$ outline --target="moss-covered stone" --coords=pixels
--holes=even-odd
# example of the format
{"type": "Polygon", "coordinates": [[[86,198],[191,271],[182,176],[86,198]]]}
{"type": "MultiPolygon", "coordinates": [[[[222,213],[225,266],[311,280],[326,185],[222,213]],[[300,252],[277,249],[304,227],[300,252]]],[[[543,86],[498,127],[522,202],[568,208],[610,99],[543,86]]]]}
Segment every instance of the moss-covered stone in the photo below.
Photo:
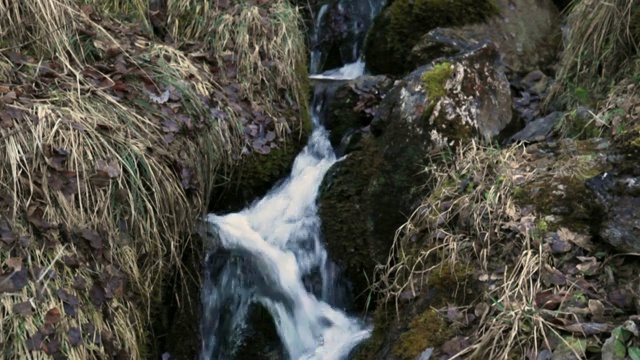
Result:
{"type": "Polygon", "coordinates": [[[397,358],[404,360],[414,360],[427,348],[440,345],[447,340],[453,335],[453,329],[448,326],[442,315],[437,311],[433,309],[428,309],[410,323],[407,332],[401,334],[399,340],[393,347],[393,351],[397,358]]]}
{"type": "Polygon", "coordinates": [[[545,221],[544,225],[549,230],[554,231],[561,227],[566,227],[576,232],[596,234],[598,230],[599,221],[593,221],[602,217],[602,206],[595,201],[593,192],[585,185],[586,181],[609,168],[604,156],[599,155],[603,142],[596,140],[573,141],[565,140],[552,147],[541,144],[530,147],[532,166],[538,166],[538,170],[530,180],[514,190],[514,198],[520,206],[534,205],[537,213],[542,220],[549,215],[552,221],[545,221]],[[553,161],[553,168],[546,164],[553,161]],[[543,157],[541,161],[538,156],[543,157]]]}
{"type": "Polygon", "coordinates": [[[279,180],[285,177],[289,172],[295,158],[304,146],[311,131],[311,127],[309,125],[303,132],[301,136],[292,137],[289,142],[283,143],[277,148],[272,149],[268,154],[254,153],[246,156],[239,164],[224,175],[218,175],[219,186],[213,191],[210,210],[217,212],[227,212],[238,211],[245,207],[254,200],[265,194],[279,180]]]}
{"type": "Polygon", "coordinates": [[[454,26],[481,22],[498,13],[494,0],[396,0],[391,5],[374,23],[373,27],[368,36],[365,47],[365,51],[368,66],[373,73],[399,75],[409,71],[407,60],[411,50],[418,42],[422,36],[434,28],[454,26]]]}
{"type": "MultiPolygon", "coordinates": [[[[416,284],[418,292],[412,301],[401,301],[396,309],[393,303],[379,304],[376,309],[374,316],[374,330],[371,337],[364,342],[357,350],[354,355],[354,360],[383,359],[413,360],[426,349],[432,347],[437,349],[446,341],[456,335],[455,330],[437,310],[450,304],[461,306],[467,305],[476,298],[479,288],[478,282],[473,279],[472,269],[462,263],[452,267],[447,264],[442,264],[431,271],[423,284],[416,284]]],[[[420,251],[416,246],[415,251],[420,251]]]]}

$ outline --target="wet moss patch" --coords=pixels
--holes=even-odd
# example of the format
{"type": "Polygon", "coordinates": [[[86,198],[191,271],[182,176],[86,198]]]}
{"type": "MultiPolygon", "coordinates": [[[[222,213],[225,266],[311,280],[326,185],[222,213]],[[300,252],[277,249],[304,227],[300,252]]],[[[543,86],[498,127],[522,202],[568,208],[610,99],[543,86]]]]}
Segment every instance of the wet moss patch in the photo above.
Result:
{"type": "Polygon", "coordinates": [[[451,76],[454,72],[451,62],[443,62],[438,64],[437,64],[430,70],[426,71],[422,74],[421,79],[423,81],[424,85],[428,92],[429,96],[433,99],[441,98],[446,95],[445,85],[447,81],[451,76]]]}

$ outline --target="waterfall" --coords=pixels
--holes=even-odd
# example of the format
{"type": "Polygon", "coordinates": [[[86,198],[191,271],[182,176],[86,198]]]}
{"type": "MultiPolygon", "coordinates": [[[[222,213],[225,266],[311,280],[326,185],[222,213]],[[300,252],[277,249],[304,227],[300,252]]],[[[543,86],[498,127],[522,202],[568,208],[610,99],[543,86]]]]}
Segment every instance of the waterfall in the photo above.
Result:
{"type": "MultiPolygon", "coordinates": [[[[281,342],[289,359],[328,360],[346,359],[355,346],[370,336],[371,329],[360,320],[349,316],[339,309],[340,299],[336,272],[322,243],[320,218],[317,213],[317,195],[324,175],[337,159],[321,120],[323,96],[316,87],[312,109],[314,129],[306,146],[296,158],[290,175],[273,188],[265,197],[238,213],[223,215],[210,214],[205,217],[208,236],[215,242],[216,251],[207,255],[205,260],[207,265],[202,294],[203,309],[202,330],[203,341],[201,360],[231,359],[245,331],[250,306],[258,304],[264,307],[272,317],[281,342]]],[[[316,74],[320,67],[322,54],[311,52],[311,66],[312,78],[333,81],[353,79],[364,74],[365,65],[362,59],[322,74],[316,74]]],[[[316,23],[320,24],[326,15],[327,5],[320,9],[316,23]]],[[[320,27],[316,27],[311,41],[317,40],[320,27]]],[[[378,10],[371,10],[371,16],[375,16],[378,10]]]]}

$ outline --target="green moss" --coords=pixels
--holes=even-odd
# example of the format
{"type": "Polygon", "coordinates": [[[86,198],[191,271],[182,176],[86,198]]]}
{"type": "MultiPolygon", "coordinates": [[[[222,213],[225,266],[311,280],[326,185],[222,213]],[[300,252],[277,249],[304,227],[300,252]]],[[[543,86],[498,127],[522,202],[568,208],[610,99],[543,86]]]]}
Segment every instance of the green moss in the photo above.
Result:
{"type": "Polygon", "coordinates": [[[445,96],[446,92],[445,87],[446,83],[454,72],[451,62],[443,62],[438,64],[437,64],[430,70],[424,72],[421,77],[431,101],[445,96]]]}
{"type": "Polygon", "coordinates": [[[499,12],[494,0],[395,0],[385,14],[374,25],[366,45],[368,64],[374,72],[399,75],[410,70],[413,65],[408,61],[411,50],[418,42],[424,34],[438,27],[449,27],[482,22],[499,12]]]}
{"type": "Polygon", "coordinates": [[[397,358],[405,360],[414,360],[427,348],[434,347],[438,347],[454,335],[454,330],[446,322],[442,315],[436,309],[428,309],[410,323],[408,330],[400,336],[399,341],[395,343],[392,351],[397,358]]]}

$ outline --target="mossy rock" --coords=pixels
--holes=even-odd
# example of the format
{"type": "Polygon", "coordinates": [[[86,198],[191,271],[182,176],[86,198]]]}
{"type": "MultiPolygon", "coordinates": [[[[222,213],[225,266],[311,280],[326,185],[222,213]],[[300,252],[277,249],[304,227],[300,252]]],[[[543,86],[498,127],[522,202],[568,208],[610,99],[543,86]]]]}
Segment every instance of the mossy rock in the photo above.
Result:
{"type": "Polygon", "coordinates": [[[393,302],[378,304],[374,314],[374,330],[371,337],[362,344],[356,351],[353,360],[383,359],[414,360],[427,348],[438,348],[446,341],[457,335],[444,316],[435,309],[443,308],[449,304],[459,306],[466,306],[476,299],[480,291],[480,284],[474,279],[472,268],[463,264],[459,264],[453,267],[446,264],[441,264],[431,271],[423,284],[416,284],[418,291],[412,300],[400,301],[397,308],[393,302]]]}
{"type": "Polygon", "coordinates": [[[438,27],[449,27],[482,22],[491,17],[498,14],[498,10],[493,0],[396,0],[375,21],[366,41],[365,52],[369,69],[376,74],[383,74],[400,75],[411,70],[407,60],[413,47],[417,44],[423,35],[438,27]]]}
{"type": "MultiPolygon", "coordinates": [[[[363,129],[369,125],[375,115],[375,111],[384,96],[393,85],[393,81],[385,76],[362,76],[357,79],[350,81],[339,86],[331,96],[327,103],[327,114],[324,125],[330,133],[330,139],[332,146],[340,153],[343,149],[339,147],[343,141],[348,136],[363,129]]],[[[350,151],[349,144],[357,142],[357,139],[351,139],[348,144],[342,144],[350,151]]]]}
{"type": "MultiPolygon", "coordinates": [[[[419,68],[397,83],[384,97],[370,126],[371,131],[359,143],[360,149],[351,153],[346,159],[335,164],[325,178],[320,194],[319,211],[328,252],[353,283],[356,296],[366,292],[375,266],[386,261],[396,230],[405,223],[422,198],[430,189],[423,186],[430,175],[425,171],[432,155],[480,136],[491,140],[511,118],[508,82],[496,62],[500,59],[497,53],[487,45],[461,57],[419,68]]],[[[355,306],[362,306],[366,299],[361,297],[355,306]]]]}
{"type": "Polygon", "coordinates": [[[603,152],[608,150],[602,147],[608,143],[603,140],[597,139],[577,141],[566,139],[554,144],[536,144],[529,147],[528,151],[531,155],[530,162],[537,170],[531,180],[521,185],[514,190],[514,197],[517,203],[522,207],[533,205],[540,219],[547,217],[553,220],[544,222],[548,230],[554,231],[561,227],[565,227],[575,232],[590,234],[598,234],[604,208],[596,200],[593,191],[586,186],[587,180],[601,173],[610,167],[603,152]]]}

